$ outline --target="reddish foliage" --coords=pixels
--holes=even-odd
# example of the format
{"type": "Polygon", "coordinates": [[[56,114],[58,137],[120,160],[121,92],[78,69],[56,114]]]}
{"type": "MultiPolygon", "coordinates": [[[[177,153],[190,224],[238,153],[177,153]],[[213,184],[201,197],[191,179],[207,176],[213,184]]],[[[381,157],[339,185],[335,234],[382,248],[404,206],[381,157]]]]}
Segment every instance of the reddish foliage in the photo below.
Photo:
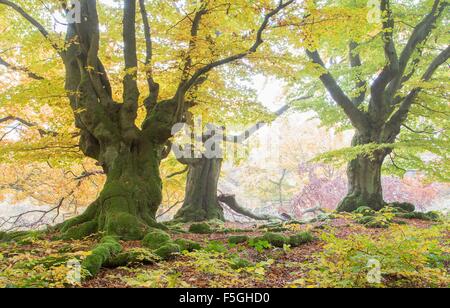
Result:
{"type": "MultiPolygon", "coordinates": [[[[300,218],[305,210],[316,207],[320,207],[326,209],[334,210],[347,193],[347,182],[345,173],[335,169],[329,165],[304,163],[299,166],[299,175],[305,178],[306,183],[300,192],[294,197],[293,206],[294,215],[300,218]]],[[[413,176],[408,176],[403,179],[391,176],[383,177],[382,181],[383,187],[384,197],[387,202],[408,202],[414,204],[418,209],[423,210],[431,206],[436,199],[444,189],[445,184],[434,183],[426,184],[420,176],[415,175],[413,176]]]]}

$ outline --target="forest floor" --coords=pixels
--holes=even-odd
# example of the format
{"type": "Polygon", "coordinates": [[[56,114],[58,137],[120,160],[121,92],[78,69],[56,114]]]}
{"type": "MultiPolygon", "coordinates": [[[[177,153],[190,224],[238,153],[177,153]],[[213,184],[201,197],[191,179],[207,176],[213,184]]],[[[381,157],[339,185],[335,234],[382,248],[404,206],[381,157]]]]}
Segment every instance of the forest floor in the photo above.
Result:
{"type": "MultiPolygon", "coordinates": [[[[173,240],[181,238],[192,240],[201,244],[203,248],[196,251],[182,252],[165,261],[132,264],[115,268],[104,268],[94,277],[87,277],[80,283],[75,283],[75,287],[89,288],[170,287],[189,287],[200,288],[223,287],[229,288],[240,287],[274,288],[299,287],[450,287],[449,273],[450,265],[449,225],[447,221],[435,222],[412,219],[399,219],[385,228],[367,228],[355,222],[354,217],[346,216],[308,224],[291,224],[275,230],[286,237],[305,232],[313,235],[313,239],[295,248],[288,244],[274,246],[258,237],[263,236],[268,230],[254,224],[225,223],[221,230],[237,230],[210,234],[170,233],[173,240]],[[244,235],[258,240],[250,240],[240,244],[229,244],[229,236],[244,235]]],[[[99,238],[94,236],[80,241],[51,241],[47,238],[33,239],[19,243],[0,243],[0,287],[74,287],[67,284],[67,278],[74,269],[68,265],[69,260],[83,260],[98,243],[99,238]]],[[[142,250],[141,241],[120,242],[124,250],[142,250]]]]}

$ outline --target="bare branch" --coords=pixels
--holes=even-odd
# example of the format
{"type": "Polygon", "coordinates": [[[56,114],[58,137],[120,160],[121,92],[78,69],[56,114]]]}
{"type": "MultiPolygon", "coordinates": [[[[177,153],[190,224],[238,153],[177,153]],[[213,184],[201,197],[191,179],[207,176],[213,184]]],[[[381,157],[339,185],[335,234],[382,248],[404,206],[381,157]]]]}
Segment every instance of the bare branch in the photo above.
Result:
{"type": "Polygon", "coordinates": [[[181,175],[185,173],[189,170],[189,166],[186,166],[183,170],[176,172],[173,173],[167,176],[166,175],[166,179],[170,179],[179,175],[181,175]]]}
{"type": "MultiPolygon", "coordinates": [[[[239,144],[243,143],[256,133],[258,131],[262,128],[266,126],[268,124],[265,122],[259,122],[239,135],[235,136],[226,136],[225,139],[228,142],[239,144]]],[[[280,117],[287,112],[290,108],[290,104],[287,104],[274,113],[275,114],[276,118],[280,117]]],[[[296,101],[309,99],[312,96],[307,96],[296,99],[296,101]]]]}
{"type": "Polygon", "coordinates": [[[14,121],[18,122],[21,124],[30,128],[37,128],[38,131],[41,136],[47,135],[56,136],[58,135],[58,133],[53,131],[46,130],[42,128],[38,127],[38,124],[31,122],[19,117],[13,116],[8,116],[4,118],[0,118],[0,124],[5,122],[14,121]]]}

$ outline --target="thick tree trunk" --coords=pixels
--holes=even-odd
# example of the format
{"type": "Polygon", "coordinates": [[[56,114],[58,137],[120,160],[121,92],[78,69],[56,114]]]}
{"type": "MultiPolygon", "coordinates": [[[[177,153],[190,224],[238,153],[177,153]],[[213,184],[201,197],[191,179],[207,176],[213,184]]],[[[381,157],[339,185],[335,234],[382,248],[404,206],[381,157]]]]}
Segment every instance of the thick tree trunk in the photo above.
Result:
{"type": "Polygon", "coordinates": [[[159,174],[160,155],[158,148],[152,146],[150,151],[145,150],[141,152],[142,148],[138,150],[126,151],[121,152],[107,170],[107,181],[98,199],[92,204],[87,209],[83,214],[62,224],[60,229],[65,238],[79,239],[96,232],[103,232],[109,235],[116,235],[125,240],[134,240],[141,239],[145,234],[148,228],[158,226],[155,216],[162,199],[162,184],[159,174]]]}
{"type": "Polygon", "coordinates": [[[222,159],[209,159],[204,157],[200,159],[194,159],[189,162],[189,170],[186,185],[186,191],[185,200],[182,207],[175,216],[176,219],[186,222],[203,221],[214,219],[224,220],[224,215],[223,210],[219,203],[217,195],[218,182],[220,175],[222,163],[222,159]]]}
{"type": "MultiPolygon", "coordinates": [[[[383,197],[381,178],[381,171],[384,160],[388,153],[386,150],[378,150],[369,155],[360,155],[354,160],[350,162],[347,171],[349,190],[348,194],[340,204],[339,203],[338,210],[340,212],[352,212],[362,206],[366,206],[376,210],[382,209],[385,205],[383,197]]],[[[368,144],[367,139],[361,138],[357,135],[354,141],[354,145],[368,144]]]]}
{"type": "MultiPolygon", "coordinates": [[[[222,206],[219,201],[217,188],[222,166],[222,155],[217,155],[216,158],[208,158],[204,156],[199,159],[185,158],[178,158],[180,162],[189,166],[189,172],[186,185],[186,195],[184,203],[182,207],[176,215],[175,219],[187,222],[208,220],[215,219],[225,220],[222,206]]],[[[213,125],[209,125],[209,132],[202,136],[203,144],[207,149],[206,142],[218,137],[215,144],[210,149],[217,154],[222,153],[221,143],[224,139],[222,128],[213,125]],[[219,131],[220,135],[216,136],[219,131]]],[[[267,124],[259,122],[238,136],[228,137],[225,140],[236,143],[242,143],[267,124]]],[[[254,219],[263,220],[265,219],[252,214],[241,207],[235,201],[227,200],[231,203],[227,205],[234,211],[240,214],[254,219]]],[[[277,117],[281,116],[290,108],[287,104],[275,113],[277,117]]],[[[192,114],[186,113],[187,122],[193,125],[192,114]]]]}

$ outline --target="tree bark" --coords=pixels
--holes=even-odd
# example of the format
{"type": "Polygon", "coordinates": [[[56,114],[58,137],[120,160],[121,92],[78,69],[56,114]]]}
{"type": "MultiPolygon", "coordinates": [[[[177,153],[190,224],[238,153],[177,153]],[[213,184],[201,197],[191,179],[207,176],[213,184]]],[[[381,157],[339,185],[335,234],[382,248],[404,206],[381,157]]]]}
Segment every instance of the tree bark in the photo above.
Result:
{"type": "MultiPolygon", "coordinates": [[[[388,154],[389,150],[377,150],[370,154],[364,154],[360,155],[355,159],[349,163],[347,171],[349,190],[348,194],[340,204],[339,203],[338,210],[340,212],[352,212],[362,206],[366,206],[378,211],[384,207],[385,205],[383,198],[381,178],[381,171],[384,160],[388,154]]],[[[357,134],[354,139],[353,146],[368,144],[370,143],[367,139],[357,134]]]]}
{"type": "MultiPolygon", "coordinates": [[[[186,186],[186,196],[183,205],[174,218],[185,222],[200,221],[215,219],[225,220],[222,205],[221,207],[220,202],[225,203],[235,212],[248,217],[259,220],[264,220],[267,218],[254,215],[230,200],[226,199],[228,201],[219,200],[217,191],[222,165],[222,158],[208,158],[204,157],[197,159],[189,159],[177,158],[180,162],[188,165],[189,171],[186,186]]],[[[220,136],[212,150],[216,150],[216,146],[220,147],[220,141],[226,141],[236,143],[242,143],[248,139],[268,123],[260,122],[248,129],[238,136],[220,136]]],[[[203,143],[216,138],[215,134],[222,130],[218,127],[210,125],[211,132],[202,136],[203,143]]],[[[286,105],[275,112],[275,116],[279,117],[286,113],[289,109],[289,105],[286,105]]],[[[191,113],[186,113],[187,122],[193,125],[191,113]]],[[[298,100],[308,99],[310,97],[303,97],[298,100]]],[[[221,147],[216,153],[222,153],[221,147]]],[[[283,175],[281,182],[285,179],[283,175]]]]}
{"type": "Polygon", "coordinates": [[[209,159],[205,157],[198,159],[193,159],[189,164],[189,170],[186,185],[186,195],[185,200],[181,208],[174,218],[185,222],[202,221],[215,219],[224,220],[224,215],[223,210],[219,203],[217,195],[218,182],[220,175],[222,163],[222,159],[217,158],[209,159]]]}
{"type": "Polygon", "coordinates": [[[242,207],[238,204],[234,195],[220,195],[218,198],[220,202],[224,204],[230,208],[230,209],[238,214],[257,220],[261,221],[273,219],[279,219],[281,218],[267,215],[257,215],[242,207]]]}
{"type": "MultiPolygon", "coordinates": [[[[125,0],[123,7],[123,45],[125,68],[125,75],[123,79],[123,104],[114,101],[112,88],[105,67],[99,58],[100,36],[100,23],[98,18],[96,1],[80,0],[79,6],[81,18],[80,22],[68,24],[64,48],[53,42],[50,34],[41,24],[22,9],[19,5],[7,0],[0,0],[0,4],[10,7],[37,29],[51,44],[63,61],[66,73],[65,87],[74,115],[76,127],[80,130],[80,150],[87,156],[97,161],[103,168],[107,177],[106,183],[98,199],[80,216],[66,222],[58,227],[65,238],[79,238],[100,231],[132,240],[141,238],[148,227],[156,225],[155,215],[161,200],[161,183],[159,168],[164,148],[172,136],[172,126],[183,120],[183,115],[188,107],[185,101],[186,95],[213,69],[244,58],[256,52],[263,43],[263,34],[271,19],[295,1],[281,1],[277,7],[267,12],[257,32],[254,44],[249,49],[242,52],[222,57],[194,70],[191,55],[194,49],[203,16],[211,10],[206,2],[196,12],[192,23],[190,43],[186,53],[182,77],[172,98],[167,100],[159,101],[159,86],[153,78],[151,69],[146,72],[150,95],[144,100],[147,113],[142,127],[136,127],[137,113],[140,95],[137,78],[138,58],[136,39],[136,0],[125,0]]],[[[205,204],[213,204],[212,208],[206,207],[206,217],[224,217],[214,202],[218,203],[216,193],[221,161],[215,160],[207,163],[205,168],[193,169],[191,173],[192,181],[200,176],[203,184],[192,192],[192,203],[200,209],[205,204]],[[195,198],[203,196],[202,191],[214,191],[214,195],[207,195],[199,201],[195,198]]],[[[152,66],[152,47],[150,27],[144,1],[139,1],[143,22],[146,45],[146,65],[152,66]]],[[[68,9],[64,3],[63,9],[68,9]]]]}
{"type": "Polygon", "coordinates": [[[107,180],[97,200],[89,206],[83,214],[63,223],[60,228],[65,238],[78,239],[100,231],[110,235],[117,235],[126,240],[138,240],[144,236],[149,227],[161,227],[156,221],[156,212],[162,200],[162,182],[159,174],[160,156],[160,147],[152,144],[144,144],[134,149],[127,149],[119,153],[107,173],[107,180]]]}

